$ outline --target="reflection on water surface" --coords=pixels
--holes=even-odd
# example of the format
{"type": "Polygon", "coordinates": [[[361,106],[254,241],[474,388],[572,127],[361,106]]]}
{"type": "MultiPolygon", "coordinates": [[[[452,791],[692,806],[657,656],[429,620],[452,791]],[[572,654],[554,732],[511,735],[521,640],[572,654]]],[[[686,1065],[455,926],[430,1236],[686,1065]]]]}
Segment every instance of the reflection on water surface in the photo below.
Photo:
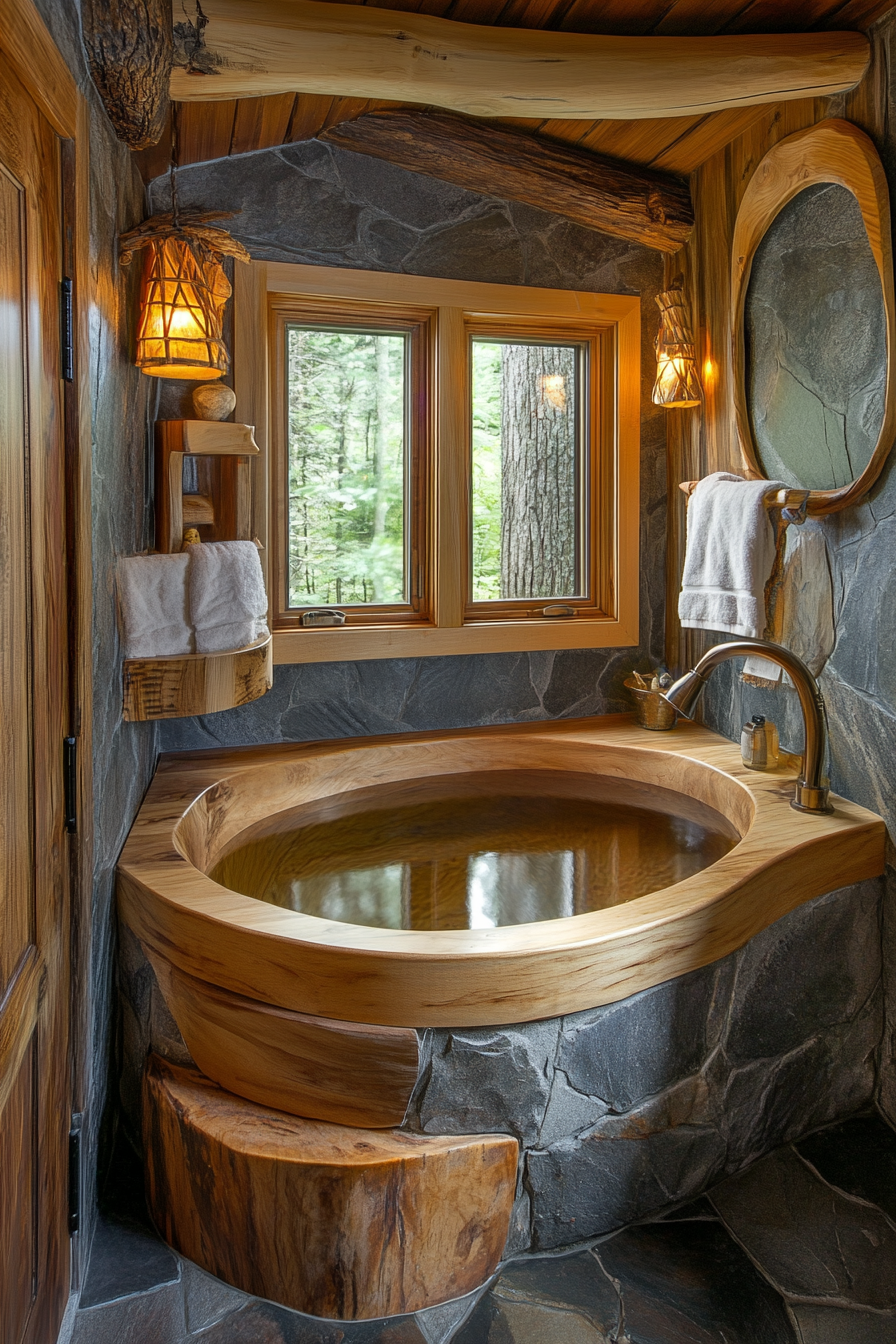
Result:
{"type": "Polygon", "coordinates": [[[279,906],[326,919],[376,927],[417,930],[487,928],[561,918],[620,904],[687,878],[722,857],[740,838],[728,822],[711,809],[663,790],[642,790],[626,781],[560,771],[482,772],[413,781],[343,795],[294,810],[272,834],[256,836],[223,858],[210,875],[226,887],[279,906]]]}

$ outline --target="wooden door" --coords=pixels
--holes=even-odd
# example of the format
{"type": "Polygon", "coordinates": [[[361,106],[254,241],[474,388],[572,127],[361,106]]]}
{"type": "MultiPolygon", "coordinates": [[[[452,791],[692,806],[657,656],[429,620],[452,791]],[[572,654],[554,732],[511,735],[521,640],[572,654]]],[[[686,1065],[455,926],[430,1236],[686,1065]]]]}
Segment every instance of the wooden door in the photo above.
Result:
{"type": "Polygon", "coordinates": [[[61,244],[60,145],[54,132],[0,56],[0,1339],[3,1344],[54,1344],[68,1290],[67,1159],[70,1116],[68,890],[62,760],[67,717],[64,455],[60,339],[60,266],[61,244]]]}

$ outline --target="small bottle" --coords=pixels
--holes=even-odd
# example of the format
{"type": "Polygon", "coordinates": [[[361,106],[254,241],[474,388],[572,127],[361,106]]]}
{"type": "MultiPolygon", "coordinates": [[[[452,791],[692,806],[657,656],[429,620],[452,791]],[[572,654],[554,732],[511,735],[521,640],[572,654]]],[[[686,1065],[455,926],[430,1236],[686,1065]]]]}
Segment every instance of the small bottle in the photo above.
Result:
{"type": "Polygon", "coordinates": [[[757,770],[769,770],[777,768],[779,753],[779,737],[775,724],[766,720],[763,715],[754,715],[751,721],[743,726],[741,738],[741,753],[744,764],[749,768],[757,770]]]}

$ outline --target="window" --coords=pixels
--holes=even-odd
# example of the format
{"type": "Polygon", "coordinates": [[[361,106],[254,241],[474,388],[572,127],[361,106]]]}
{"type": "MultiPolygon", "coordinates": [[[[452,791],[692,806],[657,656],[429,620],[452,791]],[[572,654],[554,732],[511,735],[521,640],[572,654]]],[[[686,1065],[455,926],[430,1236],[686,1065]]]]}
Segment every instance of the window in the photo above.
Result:
{"type": "Polygon", "coordinates": [[[638,299],[310,267],[253,263],[250,278],[236,285],[235,371],[240,418],[254,419],[265,459],[256,482],[256,530],[264,542],[277,662],[469,652],[625,645],[637,643],[639,308],[638,299]],[[304,626],[305,613],[322,608],[339,610],[346,622],[336,629],[304,626]],[[255,339],[264,313],[269,329],[265,359],[255,339]]]}

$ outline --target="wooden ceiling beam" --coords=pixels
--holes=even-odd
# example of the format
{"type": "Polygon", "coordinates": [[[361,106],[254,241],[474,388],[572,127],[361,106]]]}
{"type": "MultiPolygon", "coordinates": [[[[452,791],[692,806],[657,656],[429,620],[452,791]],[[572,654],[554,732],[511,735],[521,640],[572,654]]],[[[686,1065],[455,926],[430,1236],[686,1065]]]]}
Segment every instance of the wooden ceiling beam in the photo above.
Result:
{"type": "Polygon", "coordinates": [[[317,138],[474,191],[522,202],[563,216],[592,229],[629,239],[665,252],[676,252],[690,237],[694,219],[688,184],[679,179],[486,122],[471,122],[454,115],[401,110],[375,111],[323,131],[317,138]]]}
{"type": "Polygon", "coordinates": [[[855,32],[674,37],[604,36],[458,23],[417,13],[400,13],[360,5],[323,3],[319,0],[205,0],[196,23],[184,22],[180,0],[175,0],[176,64],[171,77],[171,97],[185,103],[297,92],[422,103],[483,117],[512,116],[572,120],[660,118],[702,114],[719,109],[833,94],[856,86],[865,71],[870,53],[867,38],[855,32]]]}

